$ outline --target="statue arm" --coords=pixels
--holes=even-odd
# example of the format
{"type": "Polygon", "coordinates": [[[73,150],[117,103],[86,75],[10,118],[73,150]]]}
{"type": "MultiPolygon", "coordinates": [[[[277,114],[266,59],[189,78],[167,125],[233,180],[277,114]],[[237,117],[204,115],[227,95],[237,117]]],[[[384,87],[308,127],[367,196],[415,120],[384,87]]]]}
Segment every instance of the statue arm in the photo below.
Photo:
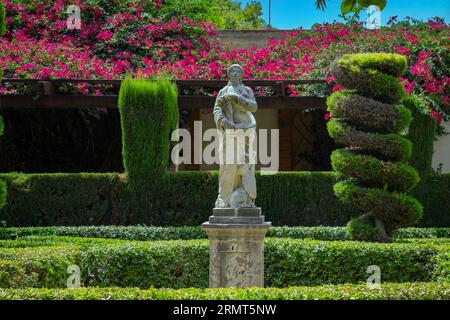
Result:
{"type": "Polygon", "coordinates": [[[257,105],[255,97],[252,90],[249,88],[247,88],[247,92],[248,98],[245,97],[241,95],[238,98],[238,104],[243,107],[246,111],[255,112],[257,111],[257,105]]]}
{"type": "Polygon", "coordinates": [[[217,96],[213,110],[213,114],[215,123],[217,128],[220,129],[225,129],[222,127],[222,123],[223,119],[227,119],[227,117],[225,113],[220,105],[220,99],[222,98],[223,94],[222,92],[219,92],[219,95],[217,96]]]}

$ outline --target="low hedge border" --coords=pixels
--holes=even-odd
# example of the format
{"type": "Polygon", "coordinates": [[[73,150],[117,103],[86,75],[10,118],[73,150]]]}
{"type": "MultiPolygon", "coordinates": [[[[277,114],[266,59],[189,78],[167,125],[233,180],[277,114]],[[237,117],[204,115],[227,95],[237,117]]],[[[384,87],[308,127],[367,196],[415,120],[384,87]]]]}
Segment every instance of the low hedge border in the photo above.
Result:
{"type": "MultiPolygon", "coordinates": [[[[61,288],[66,286],[67,276],[67,267],[74,264],[80,266],[82,286],[96,286],[105,287],[114,286],[147,288],[152,287],[183,288],[191,287],[204,288],[208,287],[209,245],[207,240],[190,240],[139,242],[132,242],[124,240],[54,237],[58,241],[65,242],[59,245],[28,248],[0,248],[0,287],[20,288],[33,287],[61,288]]],[[[438,280],[445,281],[450,277],[448,262],[450,247],[449,243],[431,244],[415,244],[401,243],[385,244],[344,241],[328,241],[285,239],[265,239],[265,282],[267,287],[284,287],[291,286],[354,283],[366,283],[368,276],[366,272],[369,265],[380,266],[383,282],[426,282],[438,280]]]]}
{"type": "MultiPolygon", "coordinates": [[[[67,236],[101,238],[123,239],[130,240],[144,240],[148,241],[159,240],[198,239],[205,239],[206,235],[199,226],[195,227],[190,226],[178,227],[136,226],[98,226],[66,227],[55,226],[49,227],[0,228],[0,239],[14,239],[29,236],[67,236]]],[[[266,237],[303,239],[307,238],[319,240],[351,240],[344,227],[291,227],[285,226],[283,227],[273,227],[269,229],[266,237]]],[[[404,228],[396,231],[395,238],[401,239],[410,238],[450,238],[450,228],[404,228]]]]}
{"type": "MultiPolygon", "coordinates": [[[[27,236],[15,239],[16,240],[0,240],[0,248],[33,248],[55,246],[68,246],[72,245],[81,246],[103,245],[105,246],[121,244],[128,244],[130,240],[126,239],[110,238],[93,238],[81,237],[59,236],[52,235],[54,236],[27,236]]],[[[407,244],[423,244],[446,245],[450,248],[450,238],[399,238],[394,239],[394,243],[407,244]]],[[[169,239],[165,241],[177,241],[176,239],[169,239]]],[[[316,240],[318,239],[304,238],[307,240],[316,240]]],[[[193,241],[198,239],[189,239],[193,241]]],[[[140,240],[131,240],[135,242],[140,240]]],[[[341,242],[345,240],[337,240],[341,242]]],[[[270,239],[277,239],[273,238],[267,238],[270,239]]],[[[162,241],[166,240],[159,240],[162,241]]]]}
{"type": "Polygon", "coordinates": [[[0,289],[0,300],[131,300],[260,300],[448,300],[450,296],[450,284],[440,283],[381,283],[381,289],[372,289],[364,285],[329,285],[313,287],[263,288],[251,288],[239,289],[235,288],[219,289],[198,289],[192,288],[175,290],[171,289],[159,289],[151,288],[144,291],[137,288],[119,288],[115,287],[101,288],[55,289],[36,288],[20,289],[0,289]]]}

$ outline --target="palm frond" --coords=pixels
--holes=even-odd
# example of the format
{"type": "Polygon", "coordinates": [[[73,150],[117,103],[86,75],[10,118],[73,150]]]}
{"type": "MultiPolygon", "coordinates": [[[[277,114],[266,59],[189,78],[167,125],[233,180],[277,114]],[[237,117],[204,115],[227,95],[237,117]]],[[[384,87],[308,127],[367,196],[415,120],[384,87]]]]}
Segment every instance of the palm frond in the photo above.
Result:
{"type": "Polygon", "coordinates": [[[326,0],[316,0],[316,1],[315,5],[317,9],[324,11],[324,10],[326,7],[326,0]]]}

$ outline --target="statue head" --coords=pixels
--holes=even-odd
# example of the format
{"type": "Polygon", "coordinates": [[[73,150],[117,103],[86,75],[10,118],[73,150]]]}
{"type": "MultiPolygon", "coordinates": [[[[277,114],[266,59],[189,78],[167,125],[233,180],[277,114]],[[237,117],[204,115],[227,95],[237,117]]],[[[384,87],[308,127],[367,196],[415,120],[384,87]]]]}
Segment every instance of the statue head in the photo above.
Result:
{"type": "Polygon", "coordinates": [[[227,74],[230,80],[229,79],[229,83],[237,83],[241,84],[242,83],[243,73],[243,68],[238,64],[233,64],[229,66],[227,70],[227,74]]]}

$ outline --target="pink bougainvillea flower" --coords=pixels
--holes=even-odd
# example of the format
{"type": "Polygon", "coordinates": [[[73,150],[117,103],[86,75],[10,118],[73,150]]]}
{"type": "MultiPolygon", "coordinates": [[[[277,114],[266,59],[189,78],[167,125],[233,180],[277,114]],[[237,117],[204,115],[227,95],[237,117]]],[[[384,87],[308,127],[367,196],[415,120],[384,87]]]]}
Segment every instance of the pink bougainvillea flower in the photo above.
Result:
{"type": "Polygon", "coordinates": [[[102,41],[106,41],[112,38],[114,34],[114,33],[108,30],[103,30],[99,32],[97,36],[97,40],[102,41]]]}
{"type": "Polygon", "coordinates": [[[332,91],[334,92],[339,91],[344,89],[345,88],[339,85],[335,85],[334,87],[333,85],[332,91]]]}
{"type": "Polygon", "coordinates": [[[431,112],[431,116],[439,123],[441,123],[443,119],[443,116],[438,112],[434,110],[431,112]]]}

